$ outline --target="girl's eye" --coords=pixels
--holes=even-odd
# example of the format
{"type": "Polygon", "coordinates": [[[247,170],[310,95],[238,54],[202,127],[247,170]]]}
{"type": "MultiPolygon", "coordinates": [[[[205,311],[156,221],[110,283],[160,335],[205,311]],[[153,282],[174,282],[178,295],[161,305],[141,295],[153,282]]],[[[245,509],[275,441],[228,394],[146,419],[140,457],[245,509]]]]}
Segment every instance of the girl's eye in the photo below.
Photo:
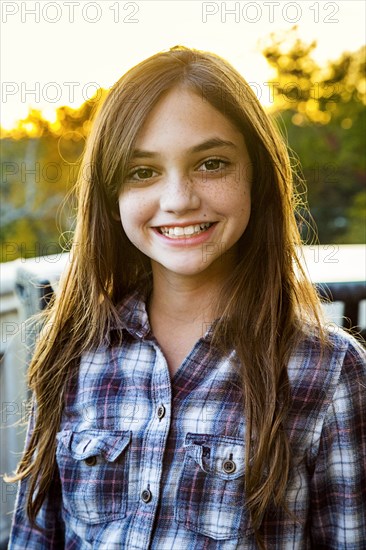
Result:
{"type": "Polygon", "coordinates": [[[143,181],[151,178],[157,174],[153,169],[149,168],[140,167],[133,170],[129,173],[128,178],[128,179],[138,181],[143,181]]]}
{"type": "Polygon", "coordinates": [[[200,171],[211,172],[216,172],[221,170],[225,168],[229,163],[217,158],[211,158],[213,159],[209,159],[203,163],[202,164],[199,169],[200,171]]]}

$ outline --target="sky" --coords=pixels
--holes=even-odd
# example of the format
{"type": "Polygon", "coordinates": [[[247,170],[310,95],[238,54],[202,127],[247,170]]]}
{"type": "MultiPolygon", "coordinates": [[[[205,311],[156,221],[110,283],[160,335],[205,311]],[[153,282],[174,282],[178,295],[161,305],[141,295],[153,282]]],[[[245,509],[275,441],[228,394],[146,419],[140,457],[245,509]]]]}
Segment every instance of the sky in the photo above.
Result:
{"type": "Polygon", "coordinates": [[[340,0],[336,2],[304,0],[294,2],[282,0],[232,1],[202,2],[198,0],[153,0],[121,1],[117,0],[13,1],[1,0],[1,125],[10,129],[17,119],[25,117],[29,107],[40,109],[49,120],[53,120],[56,107],[67,105],[76,108],[94,95],[98,87],[109,88],[128,69],[150,55],[178,44],[215,52],[229,61],[252,85],[263,104],[267,105],[271,103],[270,89],[266,84],[273,75],[261,51],[273,32],[287,35],[294,25],[298,25],[298,35],[307,42],[318,41],[314,56],[319,63],[338,58],[343,51],[355,51],[365,42],[365,3],[361,0],[340,0]]]}

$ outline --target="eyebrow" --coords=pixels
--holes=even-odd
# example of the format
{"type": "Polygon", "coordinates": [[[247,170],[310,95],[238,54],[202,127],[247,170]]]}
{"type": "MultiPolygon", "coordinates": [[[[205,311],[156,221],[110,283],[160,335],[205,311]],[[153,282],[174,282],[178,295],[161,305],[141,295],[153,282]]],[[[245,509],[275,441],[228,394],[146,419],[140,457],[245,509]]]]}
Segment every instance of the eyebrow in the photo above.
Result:
{"type": "MultiPolygon", "coordinates": [[[[188,149],[187,152],[188,154],[192,154],[208,150],[219,147],[228,147],[237,149],[237,146],[233,142],[219,138],[211,138],[188,149]]],[[[159,156],[159,153],[151,151],[146,151],[139,149],[135,149],[132,154],[132,159],[147,158],[151,158],[159,156]]]]}

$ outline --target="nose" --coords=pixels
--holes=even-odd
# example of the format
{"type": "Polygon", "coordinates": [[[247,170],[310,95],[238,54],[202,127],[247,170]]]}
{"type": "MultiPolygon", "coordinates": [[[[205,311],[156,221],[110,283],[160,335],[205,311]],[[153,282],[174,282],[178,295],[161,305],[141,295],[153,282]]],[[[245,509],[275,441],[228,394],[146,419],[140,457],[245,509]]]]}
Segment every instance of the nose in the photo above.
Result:
{"type": "Polygon", "coordinates": [[[181,213],[199,208],[201,201],[194,184],[188,177],[177,174],[169,176],[167,179],[166,185],[164,186],[160,200],[160,206],[161,210],[168,212],[181,213]]]}

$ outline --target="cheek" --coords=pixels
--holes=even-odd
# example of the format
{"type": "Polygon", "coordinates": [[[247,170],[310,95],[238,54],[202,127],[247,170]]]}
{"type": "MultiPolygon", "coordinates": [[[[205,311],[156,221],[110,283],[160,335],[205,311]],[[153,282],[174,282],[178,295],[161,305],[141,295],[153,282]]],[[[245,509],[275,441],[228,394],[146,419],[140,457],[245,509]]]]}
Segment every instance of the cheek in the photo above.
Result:
{"type": "Polygon", "coordinates": [[[149,209],[149,205],[147,201],[142,199],[142,197],[135,194],[126,193],[120,196],[119,201],[119,210],[123,229],[130,240],[139,240],[139,230],[148,222],[150,214],[149,209]]]}
{"type": "Polygon", "coordinates": [[[251,205],[250,189],[246,185],[243,189],[243,185],[238,184],[229,189],[228,188],[226,193],[222,195],[221,206],[226,215],[234,220],[241,221],[243,224],[247,222],[250,215],[251,205]]]}
{"type": "Polygon", "coordinates": [[[131,198],[127,193],[119,197],[119,209],[122,226],[128,238],[132,240],[131,238],[133,233],[135,224],[137,221],[137,217],[136,206],[135,201],[131,200],[131,198]]]}

